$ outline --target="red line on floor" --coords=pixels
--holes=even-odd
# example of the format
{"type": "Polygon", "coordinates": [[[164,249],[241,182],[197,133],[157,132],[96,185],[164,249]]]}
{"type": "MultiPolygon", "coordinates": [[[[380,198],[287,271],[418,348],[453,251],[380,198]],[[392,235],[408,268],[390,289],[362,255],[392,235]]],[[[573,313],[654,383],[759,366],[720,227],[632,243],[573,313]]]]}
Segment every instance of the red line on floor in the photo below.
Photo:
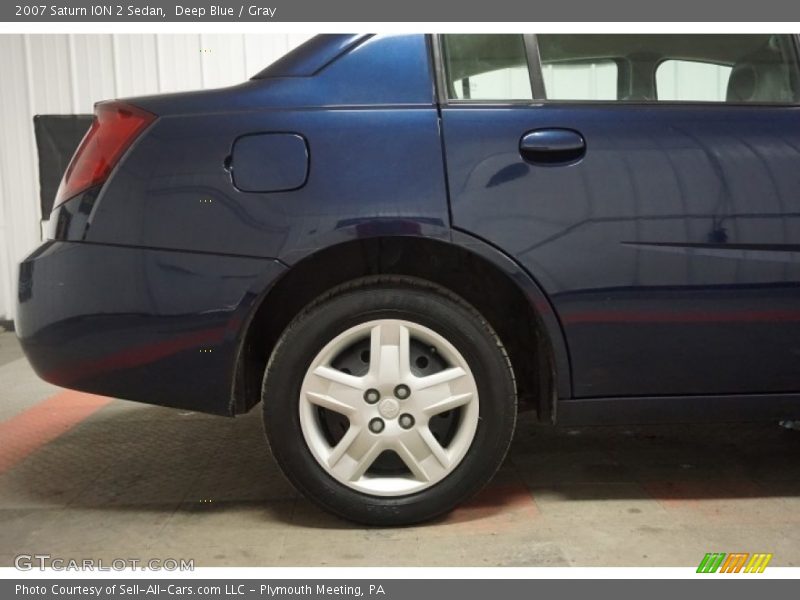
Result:
{"type": "Polygon", "coordinates": [[[0,474],[7,472],[28,456],[56,438],[68,431],[98,410],[111,402],[110,398],[72,391],[63,391],[0,423],[0,474]]]}
{"type": "Polygon", "coordinates": [[[525,521],[539,516],[539,511],[529,488],[521,483],[492,483],[469,502],[458,507],[442,520],[445,525],[463,524],[468,526],[472,532],[485,531],[496,531],[513,528],[518,525],[519,520],[525,521]]]}

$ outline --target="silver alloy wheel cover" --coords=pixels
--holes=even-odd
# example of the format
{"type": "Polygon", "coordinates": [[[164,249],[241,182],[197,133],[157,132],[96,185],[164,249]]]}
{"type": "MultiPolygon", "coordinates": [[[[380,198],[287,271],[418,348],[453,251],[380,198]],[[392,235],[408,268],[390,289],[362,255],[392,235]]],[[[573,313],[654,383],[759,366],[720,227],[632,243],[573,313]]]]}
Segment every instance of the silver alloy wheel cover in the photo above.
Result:
{"type": "Polygon", "coordinates": [[[479,418],[478,389],[470,368],[460,352],[441,335],[428,328],[413,322],[394,319],[368,321],[351,328],[336,336],[313,359],[302,382],[299,401],[300,424],[306,444],[317,461],[331,477],[357,491],[376,496],[400,496],[418,492],[443,480],[460,464],[474,440],[479,418]],[[434,347],[450,366],[442,371],[422,377],[415,376],[410,367],[410,341],[412,337],[434,347]],[[363,377],[355,376],[333,368],[330,363],[342,350],[368,336],[370,340],[369,369],[363,377]],[[432,416],[454,409],[462,410],[457,429],[446,449],[437,441],[427,425],[432,416]],[[349,429],[335,446],[331,447],[317,417],[317,406],[345,415],[350,422],[349,429]],[[393,450],[408,468],[410,476],[375,476],[365,473],[384,450],[393,450]],[[399,400],[392,394],[398,384],[405,384],[412,391],[407,399],[399,400]],[[372,405],[364,397],[367,389],[378,389],[382,398],[372,405]],[[369,423],[376,418],[382,419],[386,425],[380,433],[370,432],[369,423]],[[409,429],[401,427],[399,416],[410,414],[414,421],[409,429]]]}

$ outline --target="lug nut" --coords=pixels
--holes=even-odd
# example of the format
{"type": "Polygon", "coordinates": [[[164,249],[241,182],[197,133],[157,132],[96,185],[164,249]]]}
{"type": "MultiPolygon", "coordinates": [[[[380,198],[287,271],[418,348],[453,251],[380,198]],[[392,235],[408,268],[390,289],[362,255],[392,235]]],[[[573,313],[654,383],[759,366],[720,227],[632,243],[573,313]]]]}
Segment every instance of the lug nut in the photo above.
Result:
{"type": "Polygon", "coordinates": [[[409,429],[414,426],[415,421],[413,416],[409,414],[402,414],[399,418],[399,425],[405,429],[409,429]]]}
{"type": "Polygon", "coordinates": [[[381,433],[384,429],[385,425],[383,420],[379,418],[373,418],[369,423],[369,428],[371,432],[376,433],[381,433]]]}
{"type": "Polygon", "coordinates": [[[410,395],[410,390],[408,386],[404,384],[400,384],[395,387],[394,392],[395,397],[401,400],[407,399],[410,395]]]}
{"type": "Polygon", "coordinates": [[[380,395],[379,391],[373,388],[369,388],[371,389],[366,390],[364,394],[364,399],[367,403],[372,404],[377,403],[380,399],[380,395]]]}

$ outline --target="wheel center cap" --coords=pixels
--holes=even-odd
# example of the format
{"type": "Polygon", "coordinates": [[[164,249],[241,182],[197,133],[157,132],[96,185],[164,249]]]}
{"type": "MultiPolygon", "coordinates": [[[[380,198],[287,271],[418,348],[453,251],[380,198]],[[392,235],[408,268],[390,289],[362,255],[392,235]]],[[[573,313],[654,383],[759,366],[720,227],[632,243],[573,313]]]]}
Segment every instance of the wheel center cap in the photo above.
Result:
{"type": "Polygon", "coordinates": [[[383,418],[388,419],[393,419],[397,417],[400,411],[400,404],[395,398],[386,398],[380,402],[378,406],[378,411],[383,418]]]}

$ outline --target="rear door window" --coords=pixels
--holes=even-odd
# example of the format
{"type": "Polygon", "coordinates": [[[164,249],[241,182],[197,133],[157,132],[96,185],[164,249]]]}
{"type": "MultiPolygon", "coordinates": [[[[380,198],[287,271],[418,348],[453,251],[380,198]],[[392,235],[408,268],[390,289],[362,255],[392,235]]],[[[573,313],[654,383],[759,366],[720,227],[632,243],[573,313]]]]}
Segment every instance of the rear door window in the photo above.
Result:
{"type": "Polygon", "coordinates": [[[548,34],[537,36],[546,100],[661,102],[776,103],[794,103],[798,101],[798,65],[794,36],[779,34],[649,35],[629,34],[625,35],[599,34],[573,35],[548,34]]]}
{"type": "Polygon", "coordinates": [[[459,34],[442,35],[443,43],[442,47],[448,99],[456,100],[506,101],[513,100],[529,100],[533,99],[523,34],[489,34],[485,35],[459,34]]]}

